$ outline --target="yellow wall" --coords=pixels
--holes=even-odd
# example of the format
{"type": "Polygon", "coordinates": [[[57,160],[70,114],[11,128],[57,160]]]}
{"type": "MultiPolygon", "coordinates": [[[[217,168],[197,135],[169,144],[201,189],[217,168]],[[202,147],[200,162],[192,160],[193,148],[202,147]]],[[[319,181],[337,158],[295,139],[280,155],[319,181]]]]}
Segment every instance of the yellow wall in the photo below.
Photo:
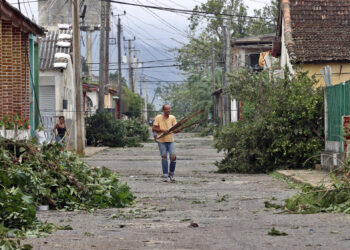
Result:
{"type": "Polygon", "coordinates": [[[112,96],[111,94],[107,94],[109,95],[105,95],[105,108],[113,108],[113,107],[112,100],[113,102],[112,96]]]}
{"type": "Polygon", "coordinates": [[[325,86],[325,83],[321,74],[320,70],[328,65],[331,67],[332,71],[332,84],[335,85],[341,83],[345,81],[350,80],[350,63],[321,63],[319,64],[304,64],[303,67],[303,71],[308,71],[310,77],[315,74],[316,78],[319,82],[318,86],[325,86]]]}

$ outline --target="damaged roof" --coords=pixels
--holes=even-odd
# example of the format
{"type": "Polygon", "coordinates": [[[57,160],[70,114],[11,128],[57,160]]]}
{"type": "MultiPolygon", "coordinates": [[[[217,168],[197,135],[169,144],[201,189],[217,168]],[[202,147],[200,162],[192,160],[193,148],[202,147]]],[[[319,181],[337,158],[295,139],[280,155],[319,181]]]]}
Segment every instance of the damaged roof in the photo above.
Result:
{"type": "Polygon", "coordinates": [[[275,34],[261,34],[263,35],[254,36],[250,36],[241,38],[237,38],[232,41],[231,46],[234,47],[247,48],[268,50],[272,49],[272,44],[275,37],[275,34]]]}
{"type": "Polygon", "coordinates": [[[280,38],[282,23],[281,13],[283,14],[285,42],[291,61],[296,62],[318,62],[341,61],[350,61],[350,0],[281,0],[280,4],[281,9],[277,33],[280,38]]]}
{"type": "Polygon", "coordinates": [[[39,53],[40,66],[40,70],[55,70],[54,64],[55,62],[55,54],[58,53],[62,53],[69,54],[70,56],[71,50],[71,46],[67,47],[65,47],[57,46],[57,42],[60,42],[58,38],[60,34],[67,34],[72,35],[72,31],[70,30],[52,30],[47,33],[45,38],[40,38],[40,43],[39,41],[40,50],[39,48],[40,54],[39,53]]]}

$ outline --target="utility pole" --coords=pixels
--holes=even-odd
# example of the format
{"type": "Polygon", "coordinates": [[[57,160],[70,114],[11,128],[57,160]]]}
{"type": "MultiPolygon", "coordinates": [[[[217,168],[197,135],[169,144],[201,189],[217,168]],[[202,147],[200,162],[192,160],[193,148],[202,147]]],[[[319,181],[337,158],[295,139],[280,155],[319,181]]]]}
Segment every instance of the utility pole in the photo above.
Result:
{"type": "Polygon", "coordinates": [[[105,48],[105,80],[104,78],[105,84],[109,85],[109,46],[110,28],[110,15],[111,3],[112,2],[108,1],[106,3],[106,13],[105,17],[106,23],[106,38],[105,43],[106,41],[105,48]]]}
{"type": "MultiPolygon", "coordinates": [[[[133,62],[134,68],[133,66],[134,74],[133,85],[134,89],[132,91],[135,93],[137,93],[138,85],[138,71],[139,63],[137,57],[137,52],[140,50],[132,50],[134,51],[134,55],[133,62]]],[[[141,86],[140,87],[141,89],[141,86]]]]}
{"type": "Polygon", "coordinates": [[[73,3],[73,49],[74,77],[76,88],[76,119],[77,143],[77,154],[81,155],[84,154],[84,148],[85,144],[84,135],[84,130],[83,107],[83,94],[81,80],[81,73],[80,42],[80,38],[79,15],[79,7],[78,0],[74,0],[73,3]]]}
{"type": "Polygon", "coordinates": [[[148,119],[147,103],[148,104],[147,88],[146,78],[145,75],[143,79],[144,95],[144,117],[146,123],[148,119]]]}
{"type": "Polygon", "coordinates": [[[104,1],[101,1],[101,14],[100,12],[101,17],[100,38],[100,54],[99,75],[99,90],[98,111],[103,113],[104,109],[104,96],[105,78],[104,80],[105,72],[105,41],[106,43],[105,34],[105,19],[106,21],[105,14],[106,14],[105,3],[104,1]]]}
{"type": "Polygon", "coordinates": [[[128,43],[128,51],[129,55],[128,59],[129,65],[129,88],[130,88],[132,92],[134,92],[133,79],[133,70],[132,65],[131,48],[131,41],[129,38],[128,43]]]}
{"type": "Polygon", "coordinates": [[[132,59],[131,54],[131,41],[133,41],[137,38],[134,37],[133,39],[125,39],[124,37],[124,41],[128,41],[128,55],[129,71],[129,89],[133,92],[134,92],[133,75],[132,59]]]}
{"type": "MultiPolygon", "coordinates": [[[[216,89],[215,88],[215,55],[214,46],[212,43],[211,48],[211,60],[212,66],[211,64],[212,81],[212,93],[214,93],[216,89]]],[[[216,109],[215,96],[213,95],[212,94],[213,111],[213,121],[216,122],[216,109]]]]}
{"type": "MultiPolygon", "coordinates": [[[[231,56],[232,52],[231,47],[231,34],[232,26],[231,19],[229,18],[227,19],[227,23],[226,30],[227,28],[226,35],[226,50],[225,57],[226,55],[225,62],[226,70],[226,74],[230,73],[231,71],[232,66],[231,65],[231,56]]],[[[225,97],[225,102],[226,100],[225,107],[226,105],[225,114],[225,124],[229,124],[231,121],[231,98],[229,94],[226,94],[225,97]]],[[[228,6],[228,14],[231,14],[232,12],[232,2],[231,0],[231,5],[228,6]]],[[[227,78],[225,78],[226,82],[226,86],[227,84],[227,78]]]]}
{"type": "Polygon", "coordinates": [[[92,73],[92,43],[91,39],[92,33],[91,29],[87,29],[86,32],[86,38],[87,42],[86,51],[86,61],[88,68],[88,75],[89,79],[91,79],[92,73]]]}
{"type": "Polygon", "coordinates": [[[122,78],[121,57],[121,21],[119,15],[118,16],[118,38],[117,36],[118,42],[118,83],[119,101],[118,99],[119,109],[118,118],[121,119],[122,117],[122,78]]]}
{"type": "MultiPolygon", "coordinates": [[[[223,83],[222,84],[224,89],[226,86],[226,74],[227,66],[226,68],[227,60],[227,55],[226,57],[227,51],[227,31],[226,26],[223,27],[224,45],[224,55],[225,55],[223,68],[222,71],[222,79],[223,83]]],[[[227,106],[226,97],[227,97],[225,93],[223,93],[222,98],[223,107],[223,111],[221,109],[220,112],[223,112],[224,118],[223,121],[223,125],[226,125],[226,114],[227,106]]]]}

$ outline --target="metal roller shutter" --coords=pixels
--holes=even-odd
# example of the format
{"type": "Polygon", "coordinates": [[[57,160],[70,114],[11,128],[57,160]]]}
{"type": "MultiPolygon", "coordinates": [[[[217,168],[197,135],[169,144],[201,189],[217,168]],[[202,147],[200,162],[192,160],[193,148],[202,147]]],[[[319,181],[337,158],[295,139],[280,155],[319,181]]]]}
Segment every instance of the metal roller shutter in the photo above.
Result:
{"type": "Polygon", "coordinates": [[[55,125],[55,111],[56,107],[55,96],[55,86],[40,86],[40,102],[40,112],[42,117],[43,125],[44,128],[47,135],[47,142],[50,142],[53,138],[52,130],[55,125]]]}

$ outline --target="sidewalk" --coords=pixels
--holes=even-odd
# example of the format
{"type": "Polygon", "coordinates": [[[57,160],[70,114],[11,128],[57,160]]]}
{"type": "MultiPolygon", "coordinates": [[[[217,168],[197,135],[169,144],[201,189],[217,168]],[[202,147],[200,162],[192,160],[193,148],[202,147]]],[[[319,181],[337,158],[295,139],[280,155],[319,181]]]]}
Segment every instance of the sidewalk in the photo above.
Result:
{"type": "Polygon", "coordinates": [[[278,170],[277,173],[284,176],[289,178],[299,183],[308,184],[314,187],[323,184],[327,187],[330,187],[332,184],[330,177],[329,172],[320,170],[278,170]]]}
{"type": "Polygon", "coordinates": [[[88,157],[93,155],[97,153],[106,149],[108,149],[108,147],[86,147],[85,150],[85,157],[88,157]]]}

